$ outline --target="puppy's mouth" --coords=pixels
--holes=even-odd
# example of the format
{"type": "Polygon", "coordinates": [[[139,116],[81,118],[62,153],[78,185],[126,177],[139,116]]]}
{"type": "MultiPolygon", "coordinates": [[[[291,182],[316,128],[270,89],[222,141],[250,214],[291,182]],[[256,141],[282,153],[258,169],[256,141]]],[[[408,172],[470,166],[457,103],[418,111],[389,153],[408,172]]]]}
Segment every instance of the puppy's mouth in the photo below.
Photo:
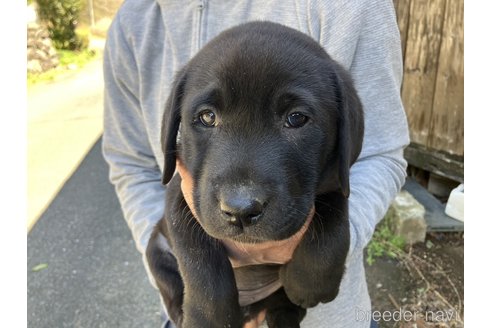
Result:
{"type": "MultiPolygon", "coordinates": [[[[311,221],[315,211],[314,204],[306,199],[300,203],[288,206],[281,206],[277,202],[267,205],[269,197],[261,197],[261,187],[258,193],[249,193],[250,197],[242,197],[241,190],[235,192],[237,197],[228,197],[226,201],[220,202],[218,198],[216,205],[211,206],[210,202],[204,202],[200,204],[199,197],[196,197],[198,205],[195,209],[194,194],[194,180],[186,169],[182,165],[181,161],[177,161],[177,169],[182,178],[181,187],[184,198],[193,215],[208,235],[219,240],[229,240],[243,244],[258,244],[270,242],[281,242],[304,232],[311,221]],[[204,208],[202,204],[208,204],[204,208]]],[[[293,203],[285,199],[282,203],[293,203]]]]}
{"type": "MultiPolygon", "coordinates": [[[[309,227],[315,214],[315,210],[313,206],[300,229],[294,234],[286,239],[270,241],[257,241],[253,242],[248,238],[238,237],[230,239],[223,239],[222,242],[227,251],[230,260],[233,267],[238,267],[259,264],[282,264],[287,263],[291,259],[295,249],[303,238],[309,227]]],[[[301,222],[302,220],[297,220],[301,222]]]]}

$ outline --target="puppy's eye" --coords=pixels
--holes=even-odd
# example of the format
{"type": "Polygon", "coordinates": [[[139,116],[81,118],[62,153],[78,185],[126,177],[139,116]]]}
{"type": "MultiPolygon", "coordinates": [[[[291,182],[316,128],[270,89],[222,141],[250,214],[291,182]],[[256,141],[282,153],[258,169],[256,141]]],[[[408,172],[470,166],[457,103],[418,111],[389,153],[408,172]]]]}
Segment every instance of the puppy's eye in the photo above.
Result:
{"type": "Polygon", "coordinates": [[[303,114],[299,112],[296,112],[289,114],[286,119],[284,126],[286,127],[293,128],[299,128],[303,126],[308,121],[308,117],[303,114]]]}
{"type": "Polygon", "coordinates": [[[206,111],[201,112],[199,116],[199,119],[202,124],[207,127],[212,127],[216,125],[216,115],[213,111],[209,110],[204,110],[206,111]]]}

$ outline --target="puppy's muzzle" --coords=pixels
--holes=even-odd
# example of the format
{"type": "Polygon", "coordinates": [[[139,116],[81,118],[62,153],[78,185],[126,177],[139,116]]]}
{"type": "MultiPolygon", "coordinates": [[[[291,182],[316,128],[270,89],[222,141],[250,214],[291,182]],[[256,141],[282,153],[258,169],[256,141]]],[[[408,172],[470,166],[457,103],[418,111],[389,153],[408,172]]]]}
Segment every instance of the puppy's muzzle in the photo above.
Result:
{"type": "Polygon", "coordinates": [[[253,189],[247,188],[241,188],[239,189],[222,192],[219,198],[219,202],[222,218],[232,225],[234,225],[240,228],[244,228],[256,224],[261,218],[267,205],[267,200],[264,194],[253,189]]]}

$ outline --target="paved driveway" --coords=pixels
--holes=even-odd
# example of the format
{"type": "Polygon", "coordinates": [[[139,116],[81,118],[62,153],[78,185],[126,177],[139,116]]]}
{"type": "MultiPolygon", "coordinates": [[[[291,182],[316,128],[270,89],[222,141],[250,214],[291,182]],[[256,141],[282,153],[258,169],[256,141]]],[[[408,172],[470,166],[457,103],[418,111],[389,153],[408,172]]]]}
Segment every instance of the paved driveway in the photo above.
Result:
{"type": "Polygon", "coordinates": [[[71,327],[159,327],[159,302],[158,295],[148,281],[140,255],[136,250],[128,228],[124,220],[113,188],[108,181],[108,169],[101,155],[100,140],[92,149],[72,176],[63,187],[28,235],[27,274],[27,285],[28,327],[36,328],[71,327]],[[36,272],[31,269],[40,264],[47,264],[46,268],[36,272]]]}

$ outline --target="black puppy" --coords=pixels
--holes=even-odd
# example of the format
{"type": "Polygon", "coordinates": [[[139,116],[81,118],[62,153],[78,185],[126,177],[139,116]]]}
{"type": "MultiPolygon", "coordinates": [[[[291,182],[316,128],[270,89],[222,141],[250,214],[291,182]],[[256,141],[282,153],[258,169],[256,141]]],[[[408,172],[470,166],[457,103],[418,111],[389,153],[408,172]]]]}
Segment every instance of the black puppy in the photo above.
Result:
{"type": "Polygon", "coordinates": [[[206,45],[178,74],[164,113],[162,125],[162,146],[165,157],[163,183],[168,184],[165,215],[154,230],[147,249],[147,258],[171,318],[178,327],[242,327],[244,322],[266,308],[268,327],[298,327],[308,308],[335,299],[344,271],[344,264],[349,246],[348,198],[349,192],[349,169],[359,155],[363,133],[363,115],[361,105],[348,73],[327,55],[323,48],[308,36],[278,24],[263,22],[252,22],[226,30],[206,45]],[[222,240],[232,240],[241,243],[258,243],[289,238],[303,226],[314,207],[315,213],[308,229],[289,262],[284,265],[259,265],[234,272],[222,240]],[[264,300],[245,306],[239,304],[236,280],[247,279],[248,270],[253,273],[265,272],[276,275],[282,287],[264,300]],[[193,201],[197,218],[192,215],[180,189],[180,175],[174,175],[178,156],[193,179],[193,201]]]}

